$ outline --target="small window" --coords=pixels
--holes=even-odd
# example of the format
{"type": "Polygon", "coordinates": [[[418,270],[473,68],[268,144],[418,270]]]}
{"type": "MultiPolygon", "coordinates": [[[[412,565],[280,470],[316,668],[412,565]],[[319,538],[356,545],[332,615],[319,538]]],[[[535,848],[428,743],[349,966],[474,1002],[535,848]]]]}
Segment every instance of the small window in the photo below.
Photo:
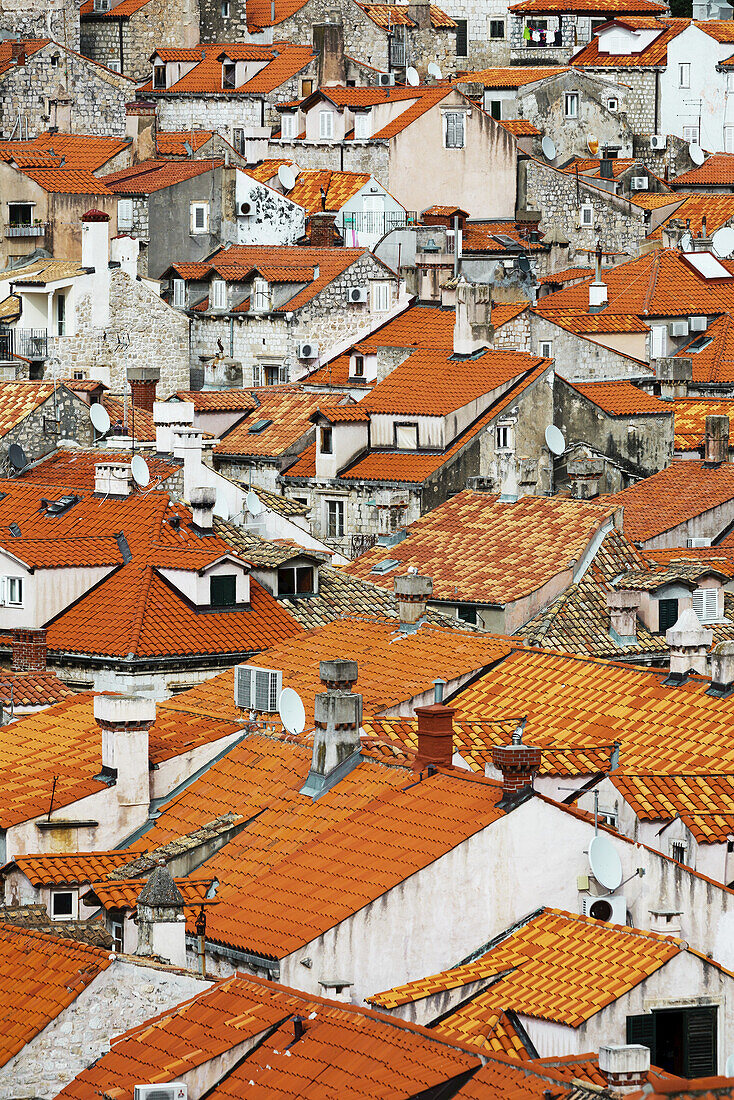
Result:
{"type": "Polygon", "coordinates": [[[585,204],[580,207],[580,225],[584,228],[593,228],[594,222],[594,207],[590,204],[585,204]]]}
{"type": "Polygon", "coordinates": [[[121,73],[121,64],[119,60],[108,60],[107,67],[114,72],[121,73]]]}
{"type": "Polygon", "coordinates": [[[464,148],[465,140],[464,112],[446,112],[444,116],[445,138],[445,148],[464,148]]]}
{"type": "Polygon", "coordinates": [[[210,577],[210,605],[213,607],[232,607],[236,605],[236,575],[220,575],[210,577]]]}
{"type": "Polygon", "coordinates": [[[229,0],[221,0],[221,4],[220,11],[222,19],[228,19],[230,16],[230,4],[229,0]]]}
{"type": "Polygon", "coordinates": [[[110,923],[110,932],[113,942],[112,946],[114,951],[119,954],[123,952],[124,944],[124,926],[122,920],[112,920],[110,923]]]}
{"type": "Polygon", "coordinates": [[[458,619],[472,625],[477,625],[477,611],[476,607],[469,605],[463,605],[458,607],[457,612],[458,619]]]}
{"type": "Polygon", "coordinates": [[[718,597],[719,589],[715,588],[700,588],[695,590],[692,595],[693,609],[699,619],[703,623],[715,622],[718,618],[718,597]]]}
{"type": "Polygon", "coordinates": [[[356,139],[368,139],[371,135],[371,117],[369,112],[360,112],[355,115],[355,120],[354,135],[356,139]]]}
{"type": "Polygon", "coordinates": [[[395,445],[398,450],[417,450],[418,446],[418,425],[415,423],[408,423],[404,424],[395,424],[395,445]]]}
{"type": "Polygon", "coordinates": [[[22,578],[16,577],[7,577],[6,582],[7,603],[11,606],[23,606],[23,582],[22,578]]]}
{"type": "Polygon", "coordinates": [[[699,139],[699,128],[697,125],[683,126],[683,140],[688,143],[698,143],[699,139]]]}
{"type": "Polygon", "coordinates": [[[553,358],[553,341],[540,341],[540,356],[544,358],[553,358]]]}
{"type": "Polygon", "coordinates": [[[679,63],[678,68],[679,88],[684,89],[690,88],[690,71],[691,67],[690,63],[679,63]]]}
{"type": "Polygon", "coordinates": [[[617,112],[619,109],[619,102],[618,98],[614,97],[610,97],[607,101],[607,109],[611,112],[617,112]]]}
{"type": "Polygon", "coordinates": [[[510,451],[513,447],[513,434],[511,425],[498,425],[496,429],[496,450],[510,451]]]}
{"type": "Polygon", "coordinates": [[[674,626],[678,619],[678,599],[662,599],[658,601],[658,633],[663,634],[669,629],[674,626]]]}
{"type": "Polygon", "coordinates": [[[34,204],[22,202],[10,202],[8,205],[8,223],[10,227],[16,227],[31,226],[33,218],[33,208],[34,204]]]}
{"type": "Polygon", "coordinates": [[[487,105],[489,113],[494,120],[501,120],[502,116],[502,101],[497,99],[489,100],[487,105]]]}
{"type": "Polygon", "coordinates": [[[173,303],[174,307],[181,308],[185,308],[185,281],[180,278],[173,278],[173,303]]]}
{"type": "Polygon", "coordinates": [[[236,66],[234,62],[225,61],[222,66],[222,89],[233,89],[236,85],[236,66]]]}
{"type": "Polygon", "coordinates": [[[210,305],[212,309],[225,309],[227,302],[226,284],[224,280],[220,279],[216,279],[211,282],[210,287],[211,294],[210,305]]]}
{"type": "Polygon", "coordinates": [[[208,233],[208,218],[209,206],[208,202],[192,202],[190,205],[190,226],[192,234],[208,233]]]}
{"type": "Polygon", "coordinates": [[[302,79],[301,82],[301,97],[305,98],[309,96],[313,93],[314,87],[314,83],[313,79],[302,79]]]}
{"type": "Polygon", "coordinates": [[[155,65],[153,72],[153,85],[154,89],[165,89],[166,85],[166,69],[165,65],[155,65]]]}
{"type": "Polygon", "coordinates": [[[671,857],[677,862],[682,864],[686,864],[687,850],[687,845],[685,841],[676,840],[671,843],[670,852],[671,857]]]}
{"type": "Polygon", "coordinates": [[[286,567],[278,569],[278,596],[310,595],[314,592],[313,569],[309,567],[286,567]]]}
{"type": "Polygon", "coordinates": [[[456,29],[456,55],[459,57],[468,57],[468,25],[466,19],[455,19],[456,29]]]}
{"type": "Polygon", "coordinates": [[[490,39],[505,39],[505,22],[501,19],[490,19],[490,39]]]}
{"type": "Polygon", "coordinates": [[[618,815],[616,811],[610,810],[604,810],[600,809],[598,815],[599,822],[608,826],[616,829],[618,820],[618,815]]]}
{"type": "Polygon", "coordinates": [[[334,133],[334,116],[332,111],[319,111],[319,137],[326,140],[333,139],[334,133]]]}
{"type": "Polygon", "coordinates": [[[657,358],[665,355],[665,350],[667,331],[665,325],[652,325],[650,331],[650,358],[657,358]]]}
{"type": "Polygon", "coordinates": [[[333,454],[333,441],[332,428],[324,425],[321,429],[320,440],[321,444],[320,449],[322,454],[333,454]]]}
{"type": "Polygon", "coordinates": [[[364,377],[364,357],[361,355],[355,355],[353,358],[353,376],[358,377],[364,377]]]}
{"type": "Polygon", "coordinates": [[[51,56],[50,61],[52,67],[58,67],[60,64],[60,55],[56,53],[51,56]]]}
{"type": "Polygon", "coordinates": [[[130,229],[133,225],[133,199],[119,199],[117,205],[117,219],[118,229],[130,229]]]}
{"type": "Polygon", "coordinates": [[[712,341],[713,337],[704,335],[699,337],[686,347],[686,355],[699,352],[709,345],[712,341]]]}
{"type": "Polygon", "coordinates": [[[295,113],[283,113],[281,120],[281,137],[288,140],[293,139],[297,136],[296,117],[295,113]]]}
{"type": "Polygon", "coordinates": [[[237,152],[241,155],[244,155],[245,151],[245,131],[240,128],[232,128],[232,144],[237,152]]]}
{"type": "Polygon", "coordinates": [[[386,281],[375,281],[371,283],[371,311],[376,313],[381,312],[387,312],[390,307],[390,283],[386,281]]]}
{"type": "MultiPolygon", "coordinates": [[[[73,375],[73,380],[85,380],[87,376],[85,370],[74,370],[73,375]]],[[[97,403],[96,401],[91,403],[97,403]]]]}
{"type": "Polygon", "coordinates": [[[569,93],[565,93],[564,102],[564,114],[567,119],[577,119],[579,114],[579,93],[575,92],[571,92],[569,93]]]}
{"type": "Polygon", "coordinates": [[[340,538],[344,536],[344,525],[345,504],[343,500],[329,500],[327,503],[327,536],[331,538],[340,538]]]}
{"type": "Polygon", "coordinates": [[[73,908],[74,896],[72,891],[64,890],[54,890],[51,894],[51,917],[56,920],[73,919],[73,908]]]}

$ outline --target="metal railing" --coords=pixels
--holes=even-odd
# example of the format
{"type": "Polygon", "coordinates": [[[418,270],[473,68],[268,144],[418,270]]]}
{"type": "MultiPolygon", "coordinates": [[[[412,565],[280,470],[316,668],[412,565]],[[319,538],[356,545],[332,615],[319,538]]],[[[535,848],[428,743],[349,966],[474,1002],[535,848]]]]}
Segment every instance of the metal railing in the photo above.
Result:
{"type": "Polygon", "coordinates": [[[416,211],[355,211],[342,214],[343,222],[341,228],[345,231],[353,230],[357,233],[381,236],[393,229],[416,223],[417,217],[416,211]]]}
{"type": "Polygon", "coordinates": [[[45,359],[48,355],[48,331],[44,329],[21,329],[15,328],[13,332],[14,348],[15,354],[30,359],[45,359]]]}
{"type": "Polygon", "coordinates": [[[404,39],[398,39],[390,35],[389,42],[389,65],[390,69],[397,68],[403,68],[406,64],[406,47],[404,39]]]}
{"type": "Polygon", "coordinates": [[[36,237],[45,236],[49,227],[47,223],[42,223],[31,225],[7,225],[4,232],[5,237],[10,237],[14,238],[23,237],[31,238],[36,237]]]}
{"type": "Polygon", "coordinates": [[[367,534],[353,534],[351,537],[351,543],[349,557],[353,559],[365,553],[375,545],[377,541],[377,535],[367,534]]]}
{"type": "Polygon", "coordinates": [[[4,326],[0,326],[0,361],[8,362],[14,357],[14,345],[13,330],[4,326]]]}

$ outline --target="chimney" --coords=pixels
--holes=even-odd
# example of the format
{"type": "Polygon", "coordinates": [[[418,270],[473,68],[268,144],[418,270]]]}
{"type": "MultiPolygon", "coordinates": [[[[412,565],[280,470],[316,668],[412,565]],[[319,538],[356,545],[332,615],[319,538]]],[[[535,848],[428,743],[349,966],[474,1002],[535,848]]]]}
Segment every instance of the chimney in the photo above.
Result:
{"type": "Polygon", "coordinates": [[[135,409],[141,409],[153,413],[157,383],[160,378],[160,369],[156,367],[127,367],[127,378],[130,388],[135,409]]]}
{"type": "Polygon", "coordinates": [[[110,215],[104,212],[96,209],[91,209],[81,216],[82,229],[81,267],[93,269],[98,273],[107,271],[109,262],[109,231],[110,215]]]}
{"type": "Polygon", "coordinates": [[[569,460],[567,464],[568,477],[571,484],[571,495],[574,499],[589,500],[599,496],[600,481],[604,472],[604,460],[589,453],[585,454],[581,453],[569,460]]]}
{"type": "Polygon", "coordinates": [[[336,211],[317,211],[310,214],[310,242],[312,247],[321,248],[334,248],[334,239],[336,211]]]}
{"type": "Polygon", "coordinates": [[[673,400],[687,397],[689,385],[692,379],[692,359],[688,357],[660,357],[655,360],[655,373],[660,382],[661,400],[673,400]]]}
{"type": "Polygon", "coordinates": [[[395,577],[394,586],[401,632],[408,633],[417,630],[426,615],[427,603],[433,591],[432,578],[409,571],[405,576],[395,577]]]}
{"type": "Polygon", "coordinates": [[[319,58],[318,65],[318,87],[346,84],[346,69],[344,43],[344,28],[341,23],[330,22],[314,24],[312,28],[313,47],[319,58]]]}
{"type": "Polygon", "coordinates": [[[690,670],[706,674],[707,653],[713,639],[713,631],[702,626],[692,607],[689,607],[682,611],[676,623],[666,631],[666,640],[670,650],[670,675],[680,679],[690,670]]]}
{"type": "Polygon", "coordinates": [[[455,321],[453,335],[453,350],[455,355],[471,355],[483,348],[489,348],[493,345],[494,331],[492,320],[492,310],[491,287],[487,284],[469,284],[462,273],[456,286],[455,321]]]}
{"type": "Polygon", "coordinates": [[[130,495],[132,484],[131,464],[116,462],[95,463],[95,494],[110,497],[126,497],[130,495]]]}
{"type": "Polygon", "coordinates": [[[599,168],[600,178],[610,180],[614,180],[613,164],[611,158],[606,157],[602,157],[599,168]]]}
{"type": "Polygon", "coordinates": [[[493,746],[492,751],[492,759],[495,767],[502,775],[503,796],[501,803],[511,800],[520,792],[531,787],[533,778],[540,767],[542,756],[541,749],[522,744],[522,739],[526,717],[514,732],[511,744],[506,746],[493,746]]]}
{"type": "Polygon", "coordinates": [[[125,104],[126,118],[126,137],[132,140],[132,165],[157,157],[157,133],[156,104],[148,101],[137,101],[125,104]]]}
{"type": "Polygon", "coordinates": [[[167,868],[163,859],[159,859],[158,864],[137,899],[138,940],[135,955],[160,958],[174,966],[186,969],[186,925],[184,909],[184,899],[167,868]]]}
{"type": "Polygon", "coordinates": [[[202,464],[203,430],[193,427],[175,427],[173,431],[173,456],[179,459],[183,459],[184,491],[184,497],[190,500],[192,492],[202,483],[202,464]]]}
{"type": "Polygon", "coordinates": [[[428,765],[450,766],[453,759],[453,723],[454,709],[443,704],[440,697],[442,693],[437,686],[444,682],[437,682],[436,698],[433,704],[414,708],[418,722],[418,750],[411,769],[419,772],[428,765]]]}
{"type": "Polygon", "coordinates": [[[609,1088],[621,1093],[640,1090],[647,1082],[650,1065],[650,1049],[644,1045],[630,1044],[626,1045],[604,1044],[599,1047],[599,1068],[606,1081],[609,1088]]]}
{"type": "Polygon", "coordinates": [[[139,807],[147,813],[150,802],[149,759],[149,730],[156,717],[155,703],[151,700],[126,694],[109,695],[105,694],[94,697],[94,717],[102,732],[102,767],[104,772],[116,773],[116,795],[119,806],[139,807]]]}
{"type": "Polygon", "coordinates": [[[25,65],[26,59],[26,45],[25,41],[11,41],[11,58],[13,62],[18,65],[25,65]]]}
{"type": "Polygon", "coordinates": [[[213,511],[216,500],[216,491],[214,487],[206,486],[200,486],[193,489],[190,494],[190,501],[193,525],[201,535],[213,535],[213,511]]]}
{"type": "Polygon", "coordinates": [[[734,641],[723,641],[715,645],[710,655],[711,675],[711,686],[709,693],[721,696],[730,694],[734,689],[734,641]]]}
{"type": "Polygon", "coordinates": [[[595,281],[589,285],[589,312],[592,313],[600,312],[608,303],[608,289],[602,278],[602,252],[601,245],[597,243],[595,281]]]}
{"type": "Polygon", "coordinates": [[[132,280],[136,280],[138,272],[139,240],[127,234],[121,234],[111,240],[110,253],[111,261],[118,264],[121,270],[127,274],[132,280]]]}
{"type": "Polygon", "coordinates": [[[360,728],[362,716],[362,696],[352,692],[352,686],[357,681],[358,669],[356,661],[343,659],[320,661],[320,679],[326,690],[315,695],[315,726],[312,762],[308,777],[300,793],[317,799],[354,768],[360,762],[360,728]]]}
{"type": "Polygon", "coordinates": [[[606,598],[607,607],[610,613],[610,634],[617,643],[622,645],[635,644],[637,639],[637,616],[641,600],[640,593],[634,590],[615,590],[607,593],[606,598]]]}
{"type": "Polygon", "coordinates": [[[156,450],[158,454],[171,454],[173,450],[173,436],[174,430],[192,426],[194,422],[194,406],[192,402],[170,401],[172,402],[155,402],[153,410],[153,416],[156,427],[156,450]]]}
{"type": "Polygon", "coordinates": [[[46,629],[15,628],[12,635],[12,671],[17,672],[38,672],[45,671],[47,666],[47,644],[46,629]]]}
{"type": "Polygon", "coordinates": [[[707,415],[705,425],[705,463],[710,466],[728,462],[729,452],[729,417],[725,415],[707,415]]]}
{"type": "Polygon", "coordinates": [[[432,28],[430,9],[430,0],[409,0],[408,7],[408,16],[416,25],[417,29],[422,30],[431,30],[432,28]]]}

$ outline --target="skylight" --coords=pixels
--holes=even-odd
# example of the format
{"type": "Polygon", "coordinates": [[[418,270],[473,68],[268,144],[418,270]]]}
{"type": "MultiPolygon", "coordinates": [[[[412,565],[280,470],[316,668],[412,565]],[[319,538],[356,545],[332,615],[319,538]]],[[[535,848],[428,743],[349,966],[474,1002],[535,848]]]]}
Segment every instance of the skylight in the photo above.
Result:
{"type": "Polygon", "coordinates": [[[705,279],[731,279],[732,275],[728,269],[710,252],[693,252],[689,253],[683,253],[685,260],[705,279]]]}
{"type": "Polygon", "coordinates": [[[385,559],[372,567],[371,572],[377,574],[383,574],[393,569],[401,563],[396,559],[385,559]]]}
{"type": "Polygon", "coordinates": [[[271,419],[259,419],[248,428],[248,434],[258,434],[273,423],[271,419]]]}

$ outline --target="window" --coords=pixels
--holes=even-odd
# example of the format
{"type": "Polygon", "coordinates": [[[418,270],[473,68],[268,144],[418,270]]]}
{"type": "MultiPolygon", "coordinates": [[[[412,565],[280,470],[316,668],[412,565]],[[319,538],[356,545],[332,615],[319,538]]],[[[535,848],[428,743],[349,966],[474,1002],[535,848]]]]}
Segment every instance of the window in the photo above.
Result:
{"type": "Polygon", "coordinates": [[[575,92],[571,92],[569,93],[565,93],[564,102],[564,114],[567,119],[577,119],[579,114],[579,93],[575,92]]]}
{"type": "Polygon", "coordinates": [[[220,10],[221,14],[221,18],[228,19],[230,15],[230,4],[229,0],[222,0],[220,10]]]}
{"type": "Polygon", "coordinates": [[[155,65],[153,72],[153,85],[154,89],[165,89],[166,85],[166,69],[165,65],[155,65]]]}
{"type": "Polygon", "coordinates": [[[651,1050],[651,1062],[669,1073],[688,1078],[712,1076],[717,1070],[717,1010],[715,1006],[655,1010],[650,1013],[627,1017],[627,1043],[645,1045],[651,1050]]]}
{"type": "Polygon", "coordinates": [[[16,577],[8,577],[6,580],[6,600],[8,605],[13,606],[23,606],[23,582],[22,578],[16,577]]]}
{"type": "Polygon", "coordinates": [[[133,222],[133,203],[132,199],[119,199],[117,205],[117,217],[118,229],[127,229],[132,228],[133,222]]]}
{"type": "Polygon", "coordinates": [[[355,115],[355,120],[354,135],[356,139],[368,139],[371,135],[371,117],[369,112],[360,112],[355,115]]]}
{"type": "Polygon", "coordinates": [[[679,88],[686,89],[690,88],[690,71],[691,67],[690,63],[679,63],[678,68],[678,76],[679,88]]]}
{"type": "Polygon", "coordinates": [[[190,228],[192,234],[204,233],[208,232],[208,218],[209,206],[208,202],[192,202],[190,205],[190,228]]]}
{"type": "MultiPolygon", "coordinates": [[[[74,380],[85,380],[87,376],[85,370],[74,370],[73,375],[74,380]]],[[[95,402],[93,401],[90,403],[99,403],[99,401],[95,402]]]]}
{"type": "Polygon", "coordinates": [[[57,52],[51,56],[50,61],[52,67],[58,67],[60,64],[60,56],[57,52]]]}
{"type": "Polygon", "coordinates": [[[583,228],[593,228],[594,222],[594,207],[590,204],[583,204],[580,208],[580,226],[583,228]]]}
{"type": "Polygon", "coordinates": [[[65,295],[59,292],[56,296],[56,318],[57,336],[65,336],[65,295]]]}
{"type": "Polygon", "coordinates": [[[305,98],[313,93],[314,87],[314,83],[313,79],[302,79],[301,82],[301,97],[305,98]]]}
{"type": "Polygon", "coordinates": [[[544,358],[553,358],[553,345],[552,341],[540,341],[540,356],[544,358]]]}
{"type": "Polygon", "coordinates": [[[185,281],[180,278],[173,278],[173,303],[174,307],[181,308],[185,308],[185,281]]]}
{"type": "Polygon", "coordinates": [[[503,19],[490,19],[490,39],[505,39],[505,24],[503,19]]]}
{"type": "Polygon", "coordinates": [[[269,282],[261,277],[257,277],[253,280],[252,289],[252,307],[255,312],[266,312],[270,310],[271,304],[269,282]]]}
{"type": "Polygon", "coordinates": [[[372,312],[385,312],[389,310],[390,306],[390,283],[385,281],[375,281],[371,283],[371,308],[372,312]]]}
{"type": "Polygon", "coordinates": [[[224,61],[222,67],[222,89],[233,89],[236,84],[236,66],[234,62],[224,61]]]}
{"type": "Polygon", "coordinates": [[[724,126],[724,151],[728,153],[734,153],[734,126],[724,126]]]}
{"type": "Polygon", "coordinates": [[[502,116],[502,100],[493,99],[487,101],[487,109],[492,118],[496,120],[501,120],[502,116]]]}
{"type": "Polygon", "coordinates": [[[110,932],[113,941],[112,948],[117,953],[122,953],[124,946],[124,928],[122,920],[118,919],[110,921],[110,932]]]}
{"type": "Polygon", "coordinates": [[[51,918],[57,920],[72,919],[74,911],[74,896],[72,891],[66,890],[54,890],[51,894],[51,918]]]}
{"type": "Polygon", "coordinates": [[[345,505],[343,500],[329,500],[327,503],[327,537],[334,538],[340,538],[344,536],[344,519],[345,505]]]}
{"type": "Polygon", "coordinates": [[[107,67],[113,71],[121,74],[121,64],[119,60],[108,60],[107,67]]]}
{"type": "Polygon", "coordinates": [[[468,45],[467,20],[463,19],[455,19],[456,27],[456,55],[460,57],[464,57],[468,56],[468,45]]]}
{"type": "Polygon", "coordinates": [[[612,810],[600,809],[598,813],[598,818],[599,822],[607,825],[612,828],[616,829],[618,818],[616,811],[612,810]]]}
{"type": "Polygon", "coordinates": [[[477,623],[477,611],[476,607],[468,605],[464,605],[457,608],[457,615],[458,619],[469,624],[476,625],[477,623]]]}
{"type": "Polygon", "coordinates": [[[8,205],[8,223],[10,227],[31,226],[33,218],[33,208],[34,204],[22,202],[10,202],[8,205]]]}
{"type": "Polygon", "coordinates": [[[312,567],[307,566],[303,567],[286,567],[278,569],[278,596],[305,595],[311,595],[314,590],[313,571],[312,567]]]}
{"type": "Polygon", "coordinates": [[[211,296],[210,299],[210,307],[213,309],[225,309],[227,296],[226,291],[226,284],[224,280],[220,279],[216,279],[211,282],[210,287],[211,296]]]}
{"type": "Polygon", "coordinates": [[[507,451],[513,449],[513,434],[511,425],[498,425],[496,428],[496,449],[507,451]]]}
{"type": "Polygon", "coordinates": [[[333,443],[332,428],[324,425],[321,429],[320,438],[320,450],[322,454],[333,454],[333,443]]]}
{"type": "Polygon", "coordinates": [[[296,117],[295,113],[283,113],[281,120],[281,137],[285,139],[293,139],[297,136],[296,117]]]}
{"type": "Polygon", "coordinates": [[[210,605],[213,607],[231,607],[236,605],[236,577],[233,573],[232,575],[220,575],[210,577],[210,605]]]}
{"type": "Polygon", "coordinates": [[[699,139],[699,125],[683,126],[683,140],[688,143],[698,143],[699,139]]]}
{"type": "Polygon", "coordinates": [[[719,589],[715,588],[701,588],[694,590],[692,595],[693,609],[700,621],[703,623],[715,622],[718,617],[718,595],[719,589]]]}
{"type": "Polygon", "coordinates": [[[662,599],[658,601],[658,633],[663,634],[677,622],[678,616],[678,599],[662,599]]]}
{"type": "Polygon", "coordinates": [[[404,450],[416,450],[418,447],[418,425],[415,423],[406,423],[404,424],[395,424],[395,445],[397,449],[404,450]]]}
{"type": "Polygon", "coordinates": [[[464,148],[465,142],[464,112],[446,112],[444,116],[445,138],[445,148],[464,148]]]}
{"type": "Polygon", "coordinates": [[[619,108],[619,102],[618,98],[614,97],[610,97],[607,101],[607,109],[612,112],[617,112],[619,108]]]}
{"type": "Polygon", "coordinates": [[[686,864],[687,849],[687,845],[685,841],[679,840],[671,841],[670,852],[671,857],[677,862],[682,864],[686,864]]]}
{"type": "Polygon", "coordinates": [[[332,111],[319,111],[319,137],[322,139],[332,139],[334,135],[334,117],[332,111]]]}
{"type": "Polygon", "coordinates": [[[361,355],[355,355],[353,358],[353,376],[358,377],[364,377],[364,357],[361,355]]]}
{"type": "Polygon", "coordinates": [[[650,332],[650,357],[654,359],[665,355],[666,334],[666,327],[663,325],[652,325],[650,332]]]}

